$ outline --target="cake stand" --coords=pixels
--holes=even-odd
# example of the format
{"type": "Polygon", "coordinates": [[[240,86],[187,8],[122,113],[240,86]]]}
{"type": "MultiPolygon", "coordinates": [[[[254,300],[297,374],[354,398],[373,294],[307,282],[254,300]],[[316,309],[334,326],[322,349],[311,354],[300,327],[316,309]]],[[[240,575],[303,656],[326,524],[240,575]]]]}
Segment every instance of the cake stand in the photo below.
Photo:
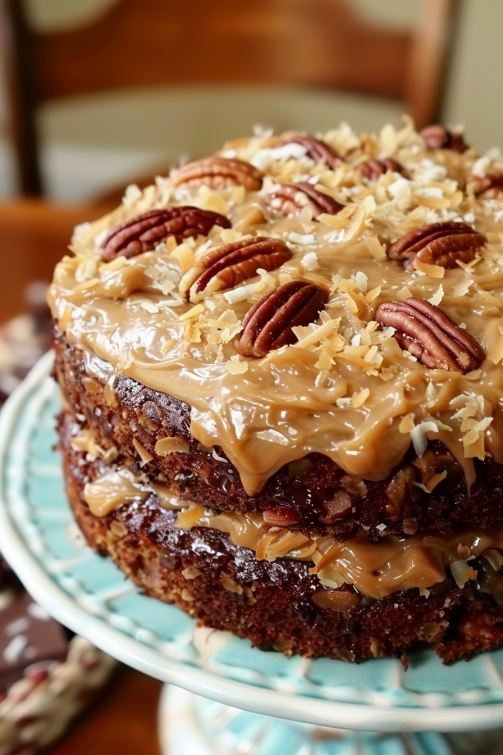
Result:
{"type": "Polygon", "coordinates": [[[53,356],[47,354],[5,405],[0,418],[0,548],[34,598],[60,621],[124,663],[172,685],[162,694],[161,736],[171,755],[274,755],[347,755],[351,753],[397,755],[445,755],[452,752],[494,752],[486,735],[441,735],[434,732],[477,732],[503,726],[503,650],[480,655],[470,662],[445,667],[431,651],[413,652],[407,672],[397,659],[377,659],[357,665],[326,659],[308,659],[260,650],[226,632],[202,628],[181,610],[143,595],[111,562],[98,556],[88,547],[73,520],[65,497],[53,419],[59,407],[57,387],[50,377],[53,356]]]}

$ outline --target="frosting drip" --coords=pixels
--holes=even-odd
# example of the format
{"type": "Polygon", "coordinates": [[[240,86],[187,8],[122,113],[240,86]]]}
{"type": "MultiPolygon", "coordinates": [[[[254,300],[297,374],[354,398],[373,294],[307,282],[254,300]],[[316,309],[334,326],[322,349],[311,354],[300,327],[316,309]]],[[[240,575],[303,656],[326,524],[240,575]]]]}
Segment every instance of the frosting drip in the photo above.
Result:
{"type": "MultiPolygon", "coordinates": [[[[117,371],[191,405],[191,434],[205,446],[219,446],[238,470],[247,493],[254,496],[280,467],[313,451],[327,455],[347,473],[368,479],[386,478],[413,442],[419,452],[427,439],[441,439],[463,466],[469,483],[473,480],[473,458],[488,453],[503,464],[503,236],[493,218],[495,200],[480,202],[460,191],[456,178],[475,160],[473,153],[442,155],[442,165],[427,165],[424,146],[409,127],[397,133],[394,154],[407,169],[410,180],[389,172],[370,185],[355,177],[360,153],[354,146],[352,161],[335,171],[322,170],[306,157],[270,164],[262,190],[246,192],[242,187],[212,190],[207,187],[174,187],[168,178],[97,223],[77,230],[72,243],[75,256],[59,263],[48,297],[53,314],[70,343],[111,365],[117,371]],[[428,369],[399,348],[389,331],[379,331],[372,315],[381,302],[412,296],[432,301],[479,342],[488,356],[479,370],[468,374],[428,369]],[[261,296],[290,279],[308,280],[331,288],[331,299],[317,324],[298,329],[299,344],[272,351],[264,359],[242,359],[232,346],[244,315],[261,296]],[[243,234],[275,236],[287,241],[293,258],[268,274],[263,271],[236,289],[208,296],[196,307],[183,301],[176,288],[183,273],[209,250],[241,238],[243,234]],[[99,241],[109,229],[152,208],[184,203],[225,212],[234,229],[213,228],[209,236],[178,245],[168,242],[152,252],[106,264],[100,260],[99,241]],[[488,243],[473,266],[448,269],[430,265],[426,272],[407,272],[399,262],[387,259],[383,246],[423,223],[467,216],[476,229],[487,233],[488,243]],[[286,218],[266,207],[262,196],[278,181],[306,178],[346,206],[339,216],[321,216],[314,222],[308,209],[298,218],[286,218]]],[[[252,139],[233,150],[240,159],[250,160],[276,141],[252,139]]],[[[344,154],[339,131],[326,140],[344,154]]]]}

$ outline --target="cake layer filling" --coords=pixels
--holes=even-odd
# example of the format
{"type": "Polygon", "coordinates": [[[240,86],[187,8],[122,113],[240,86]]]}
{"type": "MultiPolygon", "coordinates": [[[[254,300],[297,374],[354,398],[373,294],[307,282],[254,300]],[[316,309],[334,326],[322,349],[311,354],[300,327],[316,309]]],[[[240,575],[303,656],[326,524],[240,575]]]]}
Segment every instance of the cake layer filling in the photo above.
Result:
{"type": "Polygon", "coordinates": [[[92,513],[99,517],[105,516],[116,509],[121,505],[135,501],[144,501],[152,494],[156,495],[162,508],[175,509],[186,507],[189,502],[182,500],[173,494],[166,485],[158,484],[143,485],[127,468],[117,468],[109,471],[95,481],[87,483],[84,490],[84,498],[92,513]]]}
{"type": "Polygon", "coordinates": [[[261,513],[218,512],[179,498],[163,485],[144,485],[126,468],[112,469],[93,482],[87,482],[84,491],[84,498],[94,516],[105,516],[122,505],[135,501],[142,502],[154,493],[162,507],[169,509],[181,509],[177,518],[177,526],[184,529],[199,527],[210,528],[227,534],[235,545],[253,550],[257,559],[272,561],[283,557],[312,562],[311,573],[316,574],[323,586],[334,588],[350,583],[363,595],[377,600],[400,590],[415,588],[426,591],[444,580],[449,573],[460,588],[478,576],[471,564],[474,559],[483,555],[493,570],[499,570],[503,562],[499,549],[503,551],[503,529],[493,528],[486,530],[476,528],[457,530],[447,537],[419,534],[402,539],[395,536],[385,536],[377,542],[371,542],[365,532],[342,542],[334,539],[330,534],[273,526],[265,521],[261,513]]]}
{"type": "Polygon", "coordinates": [[[457,585],[461,588],[469,581],[477,578],[477,571],[469,563],[478,557],[483,555],[494,570],[498,570],[503,563],[503,558],[497,549],[503,549],[503,529],[464,529],[444,538],[421,534],[403,539],[389,535],[376,542],[371,542],[365,533],[341,542],[328,535],[296,531],[268,525],[260,513],[218,513],[197,505],[178,513],[177,524],[180,528],[207,527],[227,533],[233,543],[255,551],[257,559],[275,560],[280,557],[309,560],[314,563],[311,573],[316,574],[324,586],[336,588],[349,583],[362,594],[373,599],[383,598],[397,591],[415,588],[425,591],[446,579],[448,569],[457,585]]]}

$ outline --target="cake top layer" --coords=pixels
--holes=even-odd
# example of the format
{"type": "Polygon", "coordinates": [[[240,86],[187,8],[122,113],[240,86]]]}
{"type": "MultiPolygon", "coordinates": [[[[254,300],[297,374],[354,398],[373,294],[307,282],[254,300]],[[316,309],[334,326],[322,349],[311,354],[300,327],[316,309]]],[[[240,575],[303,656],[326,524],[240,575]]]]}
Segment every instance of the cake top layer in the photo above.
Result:
{"type": "Polygon", "coordinates": [[[84,350],[88,371],[108,376],[111,388],[118,372],[191,405],[191,434],[206,447],[219,446],[240,473],[246,491],[253,496],[278,468],[313,451],[327,455],[349,474],[368,479],[386,478],[412,444],[421,456],[429,439],[440,439],[463,466],[468,482],[474,479],[473,459],[489,454],[503,464],[503,428],[500,404],[503,398],[503,172],[503,158],[494,150],[481,157],[464,144],[462,133],[433,126],[418,134],[408,119],[401,130],[386,125],[379,135],[356,134],[347,126],[316,137],[298,133],[262,134],[227,144],[217,155],[184,165],[143,191],[129,186],[121,207],[101,220],[75,228],[70,255],[58,264],[48,298],[54,318],[70,343],[84,350]]]}

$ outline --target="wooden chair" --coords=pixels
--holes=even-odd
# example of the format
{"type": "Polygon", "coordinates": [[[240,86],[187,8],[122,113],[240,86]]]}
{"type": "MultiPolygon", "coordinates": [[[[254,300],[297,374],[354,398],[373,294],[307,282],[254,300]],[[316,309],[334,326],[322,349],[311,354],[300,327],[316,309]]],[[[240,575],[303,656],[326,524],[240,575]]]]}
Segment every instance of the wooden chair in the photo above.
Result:
{"type": "Polygon", "coordinates": [[[383,27],[362,17],[347,0],[241,0],[122,0],[93,22],[76,30],[53,33],[36,33],[26,21],[21,0],[0,0],[12,128],[22,193],[40,196],[43,187],[39,164],[40,145],[35,116],[40,103],[106,91],[177,84],[256,83],[337,89],[402,100],[420,128],[438,118],[449,40],[456,0],[424,0],[419,24],[412,32],[383,27]]]}

